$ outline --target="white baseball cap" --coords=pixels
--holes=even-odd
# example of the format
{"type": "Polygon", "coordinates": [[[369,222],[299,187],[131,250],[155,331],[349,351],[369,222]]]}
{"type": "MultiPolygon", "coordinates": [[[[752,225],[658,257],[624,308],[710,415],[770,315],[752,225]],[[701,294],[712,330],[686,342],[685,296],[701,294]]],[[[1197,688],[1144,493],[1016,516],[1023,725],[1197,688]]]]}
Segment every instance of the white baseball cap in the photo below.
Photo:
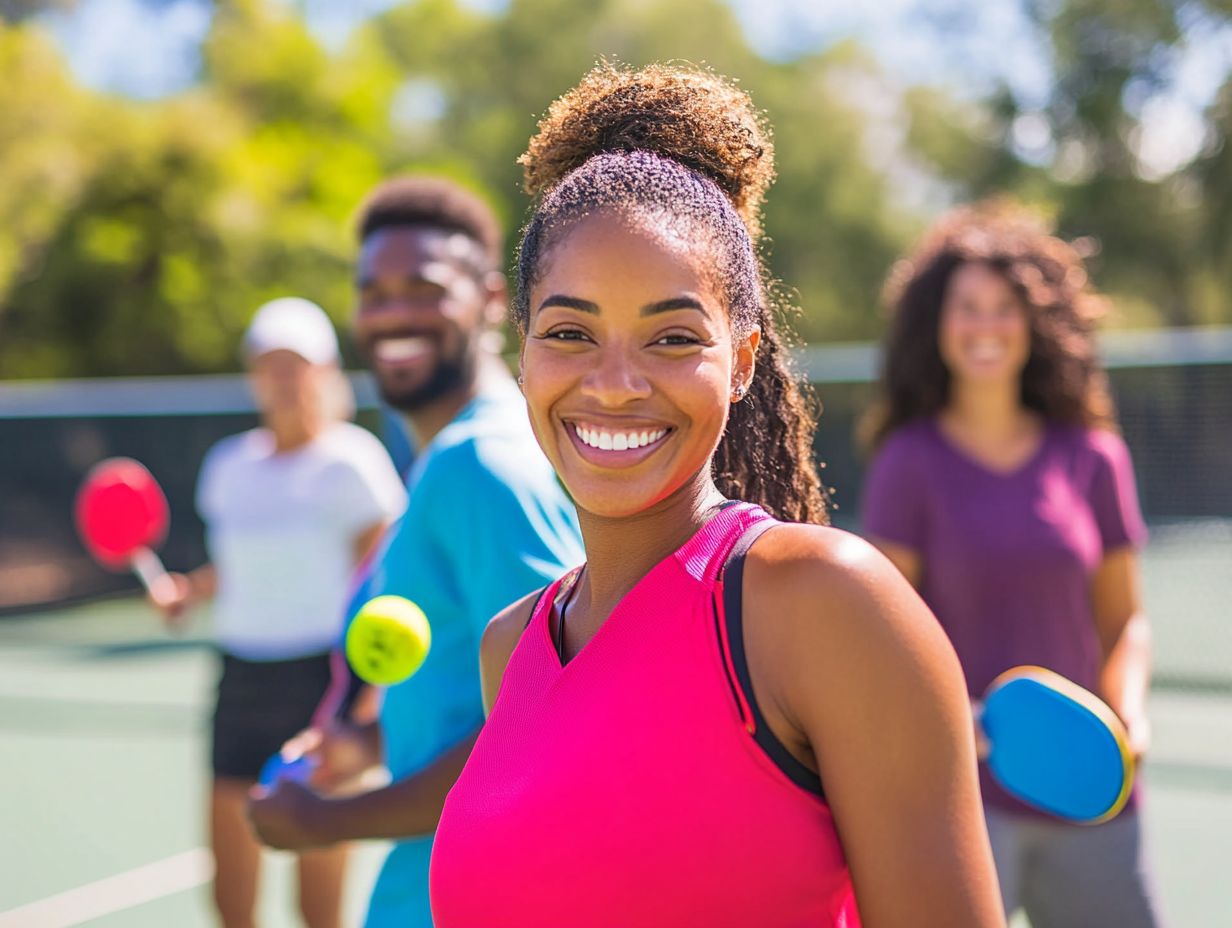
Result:
{"type": "Polygon", "coordinates": [[[266,303],[257,310],[243,338],[243,350],[250,359],[275,350],[291,350],[313,364],[337,363],[339,357],[339,348],[336,333],[325,312],[313,302],[299,297],[285,297],[266,303]]]}

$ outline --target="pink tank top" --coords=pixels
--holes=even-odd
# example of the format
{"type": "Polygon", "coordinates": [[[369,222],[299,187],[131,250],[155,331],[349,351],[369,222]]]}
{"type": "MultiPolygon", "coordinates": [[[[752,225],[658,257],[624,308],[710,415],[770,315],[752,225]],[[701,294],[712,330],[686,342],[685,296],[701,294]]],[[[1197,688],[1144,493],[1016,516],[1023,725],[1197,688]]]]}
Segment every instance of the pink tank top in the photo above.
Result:
{"type": "Polygon", "coordinates": [[[818,777],[794,759],[766,728],[751,693],[739,621],[743,552],[774,521],[760,508],[739,502],[722,509],[680,549],[653,568],[621,602],[585,647],[562,668],[548,623],[563,579],[544,591],[510,660],[494,708],[458,781],[448,796],[435,840],[429,881],[436,928],[552,928],[687,926],[782,928],[859,925],[850,874],[818,777]]]}

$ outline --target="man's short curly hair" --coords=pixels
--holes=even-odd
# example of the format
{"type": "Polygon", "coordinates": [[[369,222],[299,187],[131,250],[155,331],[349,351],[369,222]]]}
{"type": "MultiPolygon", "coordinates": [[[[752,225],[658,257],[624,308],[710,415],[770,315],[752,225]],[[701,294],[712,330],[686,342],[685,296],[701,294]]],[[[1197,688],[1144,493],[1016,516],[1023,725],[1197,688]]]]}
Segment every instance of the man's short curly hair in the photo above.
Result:
{"type": "Polygon", "coordinates": [[[425,226],[458,231],[470,237],[481,247],[486,265],[483,270],[498,270],[504,262],[504,245],[501,224],[488,204],[477,195],[450,180],[440,177],[407,175],[392,178],[380,184],[366,198],[360,209],[356,235],[361,244],[377,231],[392,227],[425,226]]]}

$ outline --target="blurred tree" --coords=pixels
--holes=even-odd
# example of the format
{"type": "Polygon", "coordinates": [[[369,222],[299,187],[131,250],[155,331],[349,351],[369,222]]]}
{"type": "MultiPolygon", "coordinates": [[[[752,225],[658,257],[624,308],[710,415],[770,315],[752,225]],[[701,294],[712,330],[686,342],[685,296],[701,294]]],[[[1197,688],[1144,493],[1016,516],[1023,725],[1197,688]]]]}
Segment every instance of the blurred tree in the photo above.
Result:
{"type": "MultiPolygon", "coordinates": [[[[62,191],[32,219],[9,224],[0,258],[0,363],[8,376],[74,376],[234,369],[234,346],[249,315],[262,300],[291,291],[316,299],[340,319],[347,308],[351,212],[366,189],[389,172],[422,167],[447,173],[485,191],[513,228],[527,207],[515,161],[547,104],[604,54],[635,64],[668,58],[685,58],[742,77],[779,131],[781,173],[767,212],[776,270],[801,292],[803,332],[813,338],[857,337],[876,331],[871,307],[883,270],[901,243],[882,175],[861,156],[863,117],[831,72],[873,66],[846,51],[780,64],[765,63],[749,49],[731,12],[721,0],[684,0],[671,6],[628,0],[579,5],[566,0],[515,0],[501,14],[481,14],[450,0],[424,0],[395,8],[358,30],[340,54],[325,53],[290,8],[264,0],[218,0],[197,90],[156,104],[103,98],[76,89],[46,40],[32,30],[7,30],[2,60],[9,74],[37,66],[49,73],[38,80],[6,80],[0,98],[17,146],[0,155],[0,177],[38,176],[55,168],[46,150],[54,139],[76,167],[54,186],[38,181],[47,194],[62,191]]],[[[0,216],[36,211],[11,184],[0,216]]]]}
{"type": "MultiPolygon", "coordinates": [[[[29,21],[0,27],[0,374],[24,377],[217,371],[236,368],[238,335],[257,304],[291,292],[317,300],[340,322],[348,312],[353,209],[369,186],[396,170],[425,169],[446,173],[486,193],[513,232],[527,208],[515,162],[545,107],[602,55],[634,64],[678,58],[740,78],[776,129],[779,173],[766,209],[771,267],[797,294],[799,332],[811,341],[867,338],[879,333],[878,293],[887,268],[933,212],[960,199],[1006,190],[1050,209],[1067,235],[1091,235],[1103,245],[1093,269],[1133,323],[1213,321],[1232,318],[1223,280],[1232,254],[1232,81],[1207,111],[1208,141],[1194,163],[1159,178],[1145,169],[1139,148],[1143,101],[1165,88],[1177,56],[1197,27],[1230,24],[1227,0],[1022,0],[1051,55],[1053,78],[1048,100],[1031,112],[1005,87],[974,101],[935,87],[901,87],[858,47],[847,43],[789,60],[764,60],[751,49],[725,0],[590,0],[513,0],[491,13],[459,0],[410,0],[370,20],[332,53],[313,38],[293,5],[277,0],[217,0],[195,89],[161,101],[141,103],[79,88],[47,35],[29,21]]],[[[0,0],[0,17],[16,19],[53,4],[0,0]]]]}
{"type": "MultiPolygon", "coordinates": [[[[1214,267],[1226,270],[1232,267],[1232,75],[1221,88],[1207,115],[1211,128],[1212,137],[1207,146],[1207,152],[1195,162],[1189,174],[1199,185],[1203,193],[1203,210],[1200,239],[1203,253],[1214,267]]],[[[1226,276],[1221,281],[1226,288],[1226,276]]]]}
{"type": "Polygon", "coordinates": [[[879,328],[874,310],[881,277],[912,226],[895,213],[885,176],[865,154],[865,122],[861,100],[849,98],[842,76],[876,80],[875,65],[848,47],[790,62],[768,62],[751,51],[729,6],[719,0],[679,0],[671,5],[632,0],[601,0],[583,5],[566,0],[513,0],[501,15],[484,17],[449,0],[429,0],[397,7],[367,27],[407,75],[404,87],[436,101],[402,138],[411,161],[473,160],[474,168],[506,216],[521,217],[527,207],[516,162],[547,103],[570,87],[601,56],[635,65],[662,60],[687,60],[739,78],[767,114],[777,133],[779,174],[766,210],[772,267],[794,289],[805,311],[795,323],[801,335],[811,339],[848,339],[873,335],[879,328]]]}
{"type": "Polygon", "coordinates": [[[917,90],[912,93],[912,144],[934,169],[953,183],[960,199],[1008,191],[1049,208],[1064,235],[1092,237],[1098,248],[1092,263],[1098,282],[1116,298],[1120,323],[1186,325],[1232,319],[1225,286],[1229,233],[1226,207],[1232,203],[1232,174],[1226,153],[1227,106],[1217,101],[1207,116],[1206,152],[1191,164],[1161,175],[1142,155],[1148,101],[1167,93],[1177,64],[1191,38],[1204,30],[1232,27],[1232,5],[1223,0],[1126,0],[1113,4],[1100,0],[1024,0],[1024,6],[1050,54],[1051,88],[1042,110],[1025,112],[1008,89],[1000,89],[979,105],[977,116],[949,100],[917,90]],[[1024,153],[1020,136],[1025,127],[1044,137],[1034,153],[1024,153]],[[966,139],[947,131],[936,137],[938,126],[965,129],[966,139]]]}
{"type": "Polygon", "coordinates": [[[0,21],[6,21],[12,23],[19,23],[38,15],[49,12],[70,10],[77,5],[77,0],[0,0],[0,21]]]}
{"type": "Polygon", "coordinates": [[[17,372],[17,367],[36,373],[55,368],[55,358],[63,352],[60,335],[48,332],[46,337],[25,338],[23,319],[15,317],[15,294],[38,279],[54,255],[57,230],[89,184],[102,150],[93,140],[108,135],[112,125],[103,103],[78,90],[49,37],[29,26],[0,26],[0,226],[4,231],[0,235],[0,371],[17,372]]]}
{"type": "Polygon", "coordinates": [[[14,218],[0,242],[0,369],[8,376],[85,376],[235,369],[239,334],[259,303],[290,292],[313,298],[339,319],[348,311],[350,254],[348,219],[360,196],[385,173],[380,154],[386,108],[397,78],[378,57],[332,62],[310,38],[299,20],[277,5],[239,0],[218,6],[200,90],[155,104],[93,97],[74,88],[40,34],[27,28],[0,33],[0,110],[9,116],[0,130],[0,219],[14,218]]]}
{"type": "Polygon", "coordinates": [[[1149,181],[1132,144],[1140,120],[1125,105],[1132,95],[1140,99],[1165,89],[1171,50],[1183,40],[1182,5],[1174,0],[1131,0],[1113,5],[1093,0],[1071,0],[1055,5],[1033,0],[1031,7],[1040,25],[1048,31],[1054,60],[1054,91],[1046,109],[1058,153],[1068,162],[1061,165],[1068,187],[1059,198],[1059,221],[1064,229],[1095,235],[1102,245],[1099,266],[1106,280],[1124,294],[1133,294],[1138,307],[1126,306],[1126,311],[1153,315],[1170,324],[1193,323],[1200,314],[1194,289],[1197,277],[1188,256],[1194,244],[1192,213],[1172,184],[1149,181]]]}

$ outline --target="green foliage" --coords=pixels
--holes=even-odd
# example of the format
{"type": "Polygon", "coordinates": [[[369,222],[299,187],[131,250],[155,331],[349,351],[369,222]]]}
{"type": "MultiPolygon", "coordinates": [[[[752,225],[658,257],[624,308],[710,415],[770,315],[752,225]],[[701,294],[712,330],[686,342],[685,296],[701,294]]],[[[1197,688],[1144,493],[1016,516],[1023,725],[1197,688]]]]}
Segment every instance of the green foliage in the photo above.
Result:
{"type": "Polygon", "coordinates": [[[238,2],[219,10],[206,50],[205,76],[198,90],[154,104],[96,97],[74,87],[44,36],[30,28],[0,32],[0,109],[10,116],[0,133],[0,218],[7,232],[0,237],[0,370],[10,377],[80,376],[216,371],[236,368],[238,337],[255,308],[267,299],[296,292],[318,301],[342,323],[350,302],[350,217],[360,197],[386,173],[384,114],[398,77],[391,67],[370,58],[364,68],[328,59],[296,19],[270,4],[238,2]]]}
{"type": "MultiPolygon", "coordinates": [[[[1227,0],[1119,0],[1025,0],[1025,6],[1051,47],[1053,90],[1043,112],[1056,154],[1043,169],[1023,164],[1012,152],[1010,127],[1021,112],[1007,93],[985,102],[983,126],[967,136],[978,143],[970,153],[946,152],[932,162],[955,183],[960,197],[975,197],[1006,190],[1046,206],[1056,216],[1063,235],[1092,237],[1100,249],[1092,265],[1097,281],[1117,299],[1116,325],[1187,325],[1232,321],[1232,307],[1226,295],[1227,268],[1232,249],[1228,207],[1232,205],[1232,160],[1228,156],[1230,82],[1207,115],[1209,136],[1205,154],[1170,177],[1152,178],[1135,151],[1141,100],[1166,89],[1169,67],[1185,49],[1186,33],[1232,25],[1227,0]]],[[[935,150],[926,137],[937,129],[926,109],[917,115],[916,137],[935,150]]]]}
{"type": "MultiPolygon", "coordinates": [[[[1006,189],[1049,208],[1070,235],[1093,235],[1104,245],[1094,270],[1131,322],[1199,322],[1230,318],[1218,273],[1232,258],[1232,157],[1223,141],[1232,129],[1232,85],[1225,88],[1209,114],[1212,142],[1192,167],[1163,181],[1142,178],[1131,145],[1136,116],[1126,110],[1127,89],[1157,86],[1161,61],[1183,39],[1177,4],[1161,0],[1032,2],[1030,7],[1053,52],[1056,88],[1044,112],[1058,155],[1052,162],[1024,162],[1011,145],[1018,103],[1003,89],[974,104],[935,88],[896,88],[860,48],[846,44],[789,61],[765,61],[752,51],[724,0],[512,0],[499,14],[483,14],[454,0],[408,1],[360,27],[340,52],[327,52],[287,4],[270,0],[218,0],[195,89],[155,103],[108,97],[78,87],[48,36],[30,23],[0,26],[0,374],[9,378],[234,370],[239,335],[254,309],[266,299],[294,292],[322,303],[343,329],[349,312],[354,209],[369,187],[394,171],[417,169],[448,174],[486,193],[513,234],[527,209],[516,160],[546,106],[602,55],[635,64],[675,58],[702,63],[741,80],[775,125],[780,171],[766,214],[773,270],[797,293],[800,333],[812,341],[866,338],[879,334],[878,293],[888,267],[935,210],[954,200],[1006,189]],[[1076,173],[1057,166],[1076,150],[1086,168],[1076,173]]],[[[1205,15],[1227,18],[1211,2],[1205,15]]]]}

